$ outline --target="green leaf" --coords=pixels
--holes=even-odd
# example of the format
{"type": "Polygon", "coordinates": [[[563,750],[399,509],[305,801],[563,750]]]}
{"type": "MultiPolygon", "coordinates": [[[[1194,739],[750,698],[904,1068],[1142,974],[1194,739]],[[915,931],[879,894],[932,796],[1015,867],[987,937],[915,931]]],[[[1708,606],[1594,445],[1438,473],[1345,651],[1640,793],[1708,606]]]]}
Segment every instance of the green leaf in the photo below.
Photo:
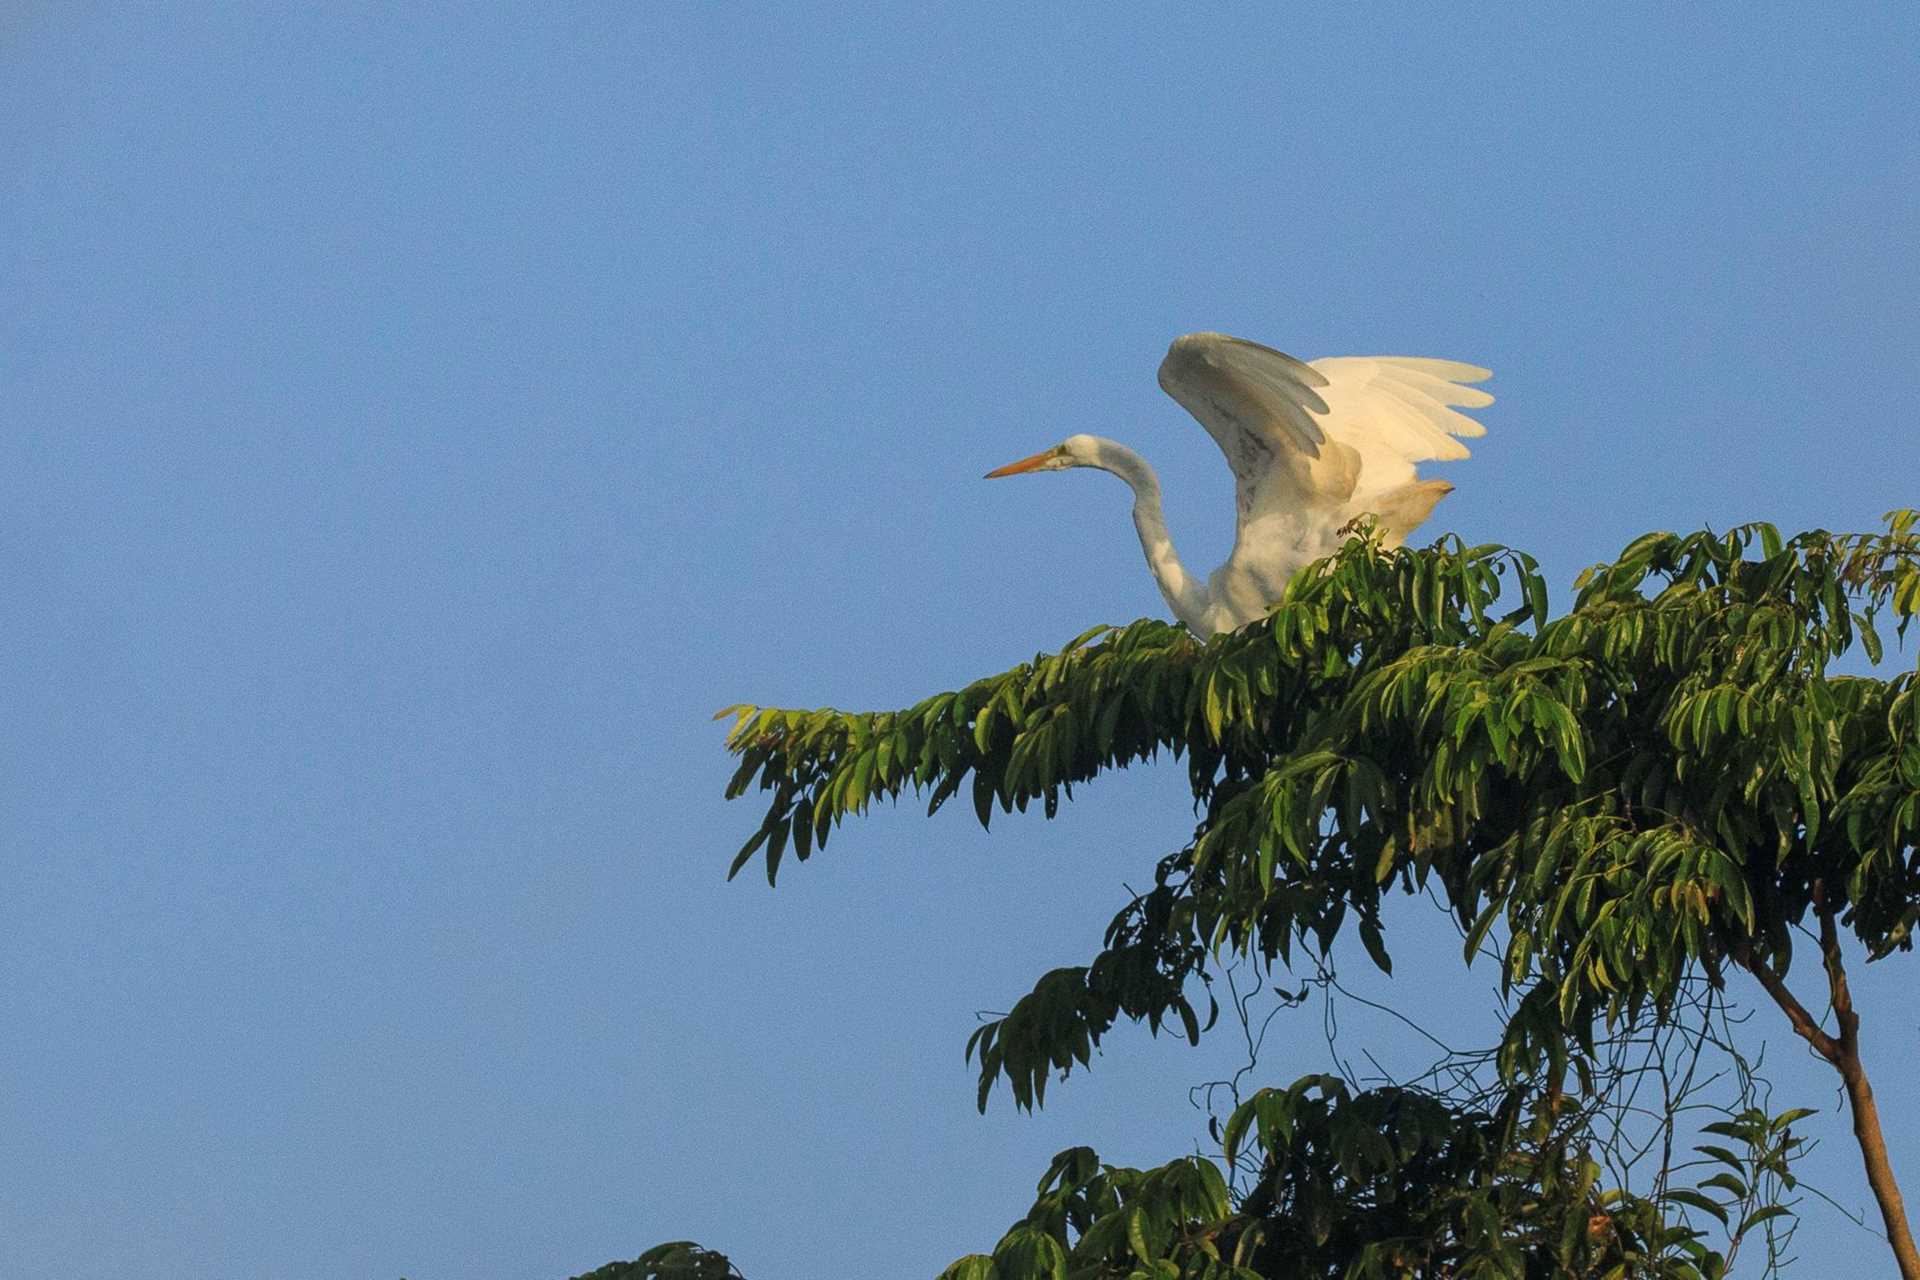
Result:
{"type": "Polygon", "coordinates": [[[1746,1181],[1730,1173],[1717,1173],[1700,1181],[1697,1185],[1704,1187],[1712,1187],[1724,1190],[1737,1201],[1745,1199],[1748,1193],[1746,1181]]]}
{"type": "Polygon", "coordinates": [[[1713,1145],[1696,1145],[1694,1149],[1728,1165],[1737,1172],[1744,1172],[1746,1167],[1743,1161],[1725,1148],[1713,1145]]]}
{"type": "Polygon", "coordinates": [[[1389,838],[1383,841],[1374,868],[1374,880],[1376,884],[1385,884],[1390,877],[1398,860],[1400,850],[1397,840],[1389,838]]]}
{"type": "Polygon", "coordinates": [[[1158,1257],[1158,1252],[1154,1249],[1146,1231],[1146,1215],[1143,1207],[1136,1204],[1127,1211],[1126,1218],[1128,1243],[1130,1248],[1142,1264],[1151,1264],[1158,1257]]]}
{"type": "Polygon", "coordinates": [[[993,740],[994,701],[990,700],[981,706],[974,721],[973,730],[973,740],[978,751],[984,755],[991,752],[993,740]]]}
{"type": "Polygon", "coordinates": [[[1463,958],[1470,964],[1479,951],[1482,942],[1501,912],[1504,904],[1497,900],[1488,903],[1476,919],[1466,934],[1463,947],[1463,958]]]}
{"type": "Polygon", "coordinates": [[[1522,580],[1528,610],[1536,630],[1543,628],[1547,625],[1549,613],[1548,597],[1545,582],[1538,574],[1529,572],[1523,575],[1522,580]]]}
{"type": "Polygon", "coordinates": [[[1701,1126],[1701,1131],[1731,1138],[1746,1143],[1757,1143],[1763,1132],[1763,1127],[1748,1120],[1737,1119],[1733,1120],[1710,1122],[1701,1126]]]}
{"type": "Polygon", "coordinates": [[[1753,1228],[1773,1219],[1792,1215],[1792,1211],[1789,1207],[1777,1204],[1762,1207],[1747,1215],[1741,1222],[1735,1234],[1743,1237],[1753,1228]]]}
{"type": "Polygon", "coordinates": [[[1720,1221],[1724,1225],[1730,1221],[1725,1209],[1717,1202],[1708,1197],[1697,1192],[1685,1189],[1672,1189],[1667,1192],[1667,1198],[1708,1213],[1720,1221]]]}
{"type": "Polygon", "coordinates": [[[1204,719],[1210,738],[1215,742],[1220,742],[1224,736],[1224,729],[1227,716],[1226,695],[1222,687],[1223,682],[1217,673],[1207,679],[1204,688],[1204,719]]]}
{"type": "Polygon", "coordinates": [[[767,879],[770,886],[776,885],[777,872],[789,835],[791,824],[791,819],[781,819],[774,824],[767,847],[765,861],[765,870],[767,879]]]}
{"type": "Polygon", "coordinates": [[[1359,935],[1368,955],[1373,962],[1383,973],[1391,975],[1392,969],[1391,957],[1385,948],[1380,927],[1374,919],[1362,916],[1358,927],[1359,935]]]}
{"type": "Polygon", "coordinates": [[[1882,642],[1870,616],[1865,614],[1855,614],[1855,622],[1863,647],[1870,663],[1878,665],[1882,662],[1884,655],[1882,642]]]}
{"type": "Polygon", "coordinates": [[[743,868],[757,850],[768,838],[771,832],[771,825],[764,825],[747,842],[735,856],[728,870],[727,877],[730,881],[743,868]]]}
{"type": "Polygon", "coordinates": [[[1250,1101],[1237,1107],[1229,1117],[1224,1129],[1223,1150],[1229,1162],[1237,1160],[1240,1152],[1240,1145],[1248,1128],[1255,1116],[1255,1105],[1250,1101]]]}

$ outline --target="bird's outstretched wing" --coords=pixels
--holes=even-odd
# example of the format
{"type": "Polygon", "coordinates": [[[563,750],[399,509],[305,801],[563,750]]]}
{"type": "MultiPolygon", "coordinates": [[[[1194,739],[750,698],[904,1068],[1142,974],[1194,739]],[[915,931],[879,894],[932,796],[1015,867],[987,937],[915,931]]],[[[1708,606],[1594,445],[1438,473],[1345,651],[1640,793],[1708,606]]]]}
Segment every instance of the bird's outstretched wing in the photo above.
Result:
{"type": "Polygon", "coordinates": [[[1485,407],[1494,397],[1466,384],[1491,376],[1486,368],[1449,361],[1397,356],[1327,358],[1306,363],[1263,345],[1217,333],[1194,333],[1175,339],[1159,369],[1159,384],[1210,432],[1236,475],[1241,519],[1261,510],[1356,505],[1369,496],[1395,491],[1415,481],[1417,461],[1467,458],[1468,451],[1458,438],[1484,435],[1484,427],[1455,409],[1485,407]]]}
{"type": "Polygon", "coordinates": [[[1332,440],[1316,417],[1332,411],[1319,392],[1330,384],[1322,372],[1277,350],[1223,334],[1202,332],[1175,338],[1157,373],[1160,386],[1195,417],[1216,441],[1235,475],[1239,513],[1243,522],[1255,508],[1278,500],[1294,506],[1334,505],[1352,495],[1360,474],[1361,457],[1345,442],[1332,440]]]}
{"type": "Polygon", "coordinates": [[[1467,385],[1492,376],[1485,368],[1451,361],[1397,356],[1323,358],[1308,365],[1326,380],[1317,393],[1327,408],[1317,421],[1329,437],[1357,451],[1361,465],[1354,501],[1402,487],[1416,480],[1415,462],[1464,459],[1470,452],[1458,437],[1481,437],[1486,428],[1455,408],[1480,408],[1493,403],[1493,395],[1467,385]]]}

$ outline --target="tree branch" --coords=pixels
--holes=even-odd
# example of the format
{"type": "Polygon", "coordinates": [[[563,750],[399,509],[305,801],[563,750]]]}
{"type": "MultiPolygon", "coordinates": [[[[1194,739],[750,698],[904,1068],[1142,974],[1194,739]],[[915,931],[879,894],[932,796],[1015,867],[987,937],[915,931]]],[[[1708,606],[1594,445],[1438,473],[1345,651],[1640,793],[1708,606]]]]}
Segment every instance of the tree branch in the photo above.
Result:
{"type": "Polygon", "coordinates": [[[1795,1032],[1807,1041],[1819,1055],[1837,1067],[1842,1050],[1841,1043],[1822,1029],[1817,1021],[1781,979],[1765,962],[1755,959],[1749,945],[1742,941],[1734,955],[1735,960],[1758,980],[1767,993],[1786,1014],[1795,1032]]]}

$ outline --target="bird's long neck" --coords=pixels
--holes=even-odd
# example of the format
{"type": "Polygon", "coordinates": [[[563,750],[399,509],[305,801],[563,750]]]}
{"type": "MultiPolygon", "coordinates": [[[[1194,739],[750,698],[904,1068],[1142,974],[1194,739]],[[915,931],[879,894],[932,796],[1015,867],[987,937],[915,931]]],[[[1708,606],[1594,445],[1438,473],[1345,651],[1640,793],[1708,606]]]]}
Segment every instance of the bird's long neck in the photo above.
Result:
{"type": "Polygon", "coordinates": [[[1099,438],[1095,466],[1115,474],[1128,483],[1134,493],[1133,518],[1147,562],[1159,589],[1176,616],[1203,638],[1211,632],[1202,620],[1209,601],[1207,585],[1187,571],[1175,550],[1164,519],[1160,485],[1152,468],[1136,453],[1115,441],[1099,438]]]}

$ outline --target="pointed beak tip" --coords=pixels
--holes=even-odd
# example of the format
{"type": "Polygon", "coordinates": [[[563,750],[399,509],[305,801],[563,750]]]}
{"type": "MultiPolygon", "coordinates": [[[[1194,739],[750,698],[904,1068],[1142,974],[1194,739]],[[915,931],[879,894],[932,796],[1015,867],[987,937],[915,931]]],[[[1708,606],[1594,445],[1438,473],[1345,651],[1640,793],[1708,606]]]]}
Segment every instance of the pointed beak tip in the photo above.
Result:
{"type": "Polygon", "coordinates": [[[990,471],[983,476],[985,480],[1026,473],[1042,468],[1054,455],[1054,450],[1047,450],[990,471]]]}

